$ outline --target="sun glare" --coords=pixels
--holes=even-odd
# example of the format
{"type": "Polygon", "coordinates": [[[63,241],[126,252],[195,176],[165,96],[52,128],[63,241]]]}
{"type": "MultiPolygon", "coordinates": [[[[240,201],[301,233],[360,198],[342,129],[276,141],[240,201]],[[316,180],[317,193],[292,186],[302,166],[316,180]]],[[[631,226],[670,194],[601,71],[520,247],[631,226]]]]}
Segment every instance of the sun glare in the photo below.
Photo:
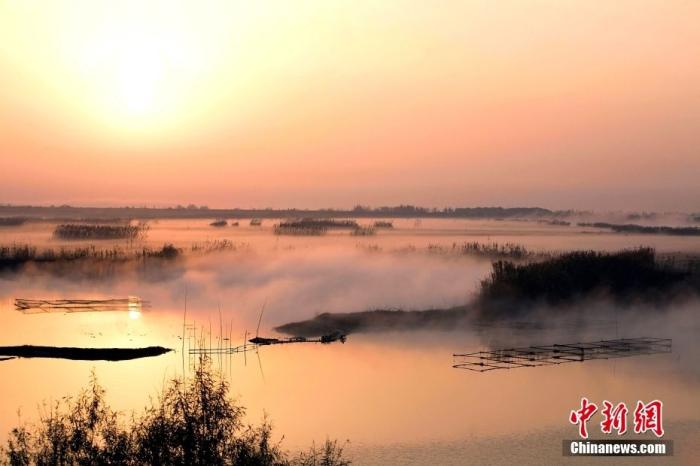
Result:
{"type": "Polygon", "coordinates": [[[105,127],[118,132],[131,131],[155,132],[191,123],[198,109],[206,106],[233,87],[231,70],[236,67],[238,49],[232,46],[232,35],[239,37],[247,28],[243,25],[247,8],[238,2],[214,3],[211,8],[200,8],[197,3],[172,4],[165,2],[118,2],[106,6],[100,2],[79,2],[56,5],[20,4],[8,9],[15,17],[41,24],[41,34],[32,36],[27,30],[11,24],[17,43],[23,46],[22,51],[11,52],[58,100],[54,103],[75,115],[80,111],[90,125],[105,127]]]}
{"type": "Polygon", "coordinates": [[[159,87],[165,75],[165,64],[158,53],[150,47],[140,47],[136,44],[129,43],[123,50],[116,64],[117,70],[116,77],[119,100],[123,105],[124,110],[128,113],[134,115],[141,115],[156,111],[158,106],[157,95],[159,87]]]}

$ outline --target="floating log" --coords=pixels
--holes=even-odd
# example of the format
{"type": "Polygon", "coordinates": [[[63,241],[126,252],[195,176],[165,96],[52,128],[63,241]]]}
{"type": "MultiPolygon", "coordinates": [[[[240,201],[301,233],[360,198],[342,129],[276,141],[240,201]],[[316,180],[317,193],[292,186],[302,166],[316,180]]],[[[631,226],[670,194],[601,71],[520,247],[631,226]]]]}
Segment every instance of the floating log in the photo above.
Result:
{"type": "Polygon", "coordinates": [[[43,346],[23,345],[21,346],[10,346],[0,347],[0,357],[7,356],[25,358],[47,358],[77,360],[94,361],[98,360],[113,361],[120,361],[159,356],[174,350],[158,346],[153,346],[142,348],[84,348],[43,346]]]}

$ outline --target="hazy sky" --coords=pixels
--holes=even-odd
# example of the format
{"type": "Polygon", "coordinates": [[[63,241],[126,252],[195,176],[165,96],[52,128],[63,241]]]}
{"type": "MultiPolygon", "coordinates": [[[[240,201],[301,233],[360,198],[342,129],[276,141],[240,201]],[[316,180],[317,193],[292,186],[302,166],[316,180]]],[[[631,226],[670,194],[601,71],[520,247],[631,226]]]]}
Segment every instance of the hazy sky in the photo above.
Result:
{"type": "Polygon", "coordinates": [[[700,210],[700,2],[692,0],[410,1],[313,1],[131,2],[0,0],[0,202],[95,205],[205,203],[211,206],[308,207],[411,203],[423,205],[539,205],[552,208],[700,210]]]}

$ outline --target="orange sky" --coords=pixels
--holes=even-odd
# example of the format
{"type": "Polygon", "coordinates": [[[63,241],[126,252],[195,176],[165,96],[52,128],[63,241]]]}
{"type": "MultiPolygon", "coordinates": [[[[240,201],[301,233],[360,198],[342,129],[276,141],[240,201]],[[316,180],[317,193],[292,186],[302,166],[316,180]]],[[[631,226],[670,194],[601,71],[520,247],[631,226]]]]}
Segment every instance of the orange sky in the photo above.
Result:
{"type": "Polygon", "coordinates": [[[540,205],[551,208],[700,210],[700,1],[547,1],[313,1],[129,2],[4,0],[0,8],[0,202],[91,205],[198,203],[212,206],[307,207],[411,203],[423,205],[540,205]]]}

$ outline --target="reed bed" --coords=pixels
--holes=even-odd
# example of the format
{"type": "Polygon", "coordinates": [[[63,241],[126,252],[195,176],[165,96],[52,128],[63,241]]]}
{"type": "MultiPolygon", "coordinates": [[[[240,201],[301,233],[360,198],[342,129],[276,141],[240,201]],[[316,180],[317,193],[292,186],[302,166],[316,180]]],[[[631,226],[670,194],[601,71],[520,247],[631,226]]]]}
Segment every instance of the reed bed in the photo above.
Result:
{"type": "Polygon", "coordinates": [[[59,224],[54,231],[54,237],[61,239],[78,240],[96,240],[119,239],[127,239],[132,240],[144,235],[147,228],[145,224],[131,225],[111,225],[73,224],[59,224]]]}
{"type": "Polygon", "coordinates": [[[156,258],[164,258],[171,259],[179,256],[182,251],[171,244],[166,244],[159,249],[144,248],[129,250],[118,247],[103,249],[93,246],[68,248],[64,247],[56,249],[50,248],[41,250],[34,246],[18,244],[7,246],[0,246],[0,269],[9,268],[31,263],[41,264],[56,263],[64,263],[83,260],[106,261],[125,261],[137,259],[156,258]]]}
{"type": "Polygon", "coordinates": [[[376,221],[372,224],[374,228],[386,228],[390,229],[393,228],[393,222],[389,221],[376,221]]]}
{"type": "Polygon", "coordinates": [[[301,218],[301,219],[288,220],[279,223],[279,226],[286,228],[315,228],[338,229],[354,229],[359,227],[357,221],[349,219],[344,220],[332,219],[301,218]]]}
{"type": "Polygon", "coordinates": [[[327,227],[315,225],[306,225],[302,226],[298,225],[282,224],[274,225],[273,232],[276,235],[308,236],[318,236],[325,235],[329,231],[327,227]]]}
{"type": "Polygon", "coordinates": [[[351,235],[354,236],[371,236],[376,235],[376,228],[371,226],[359,226],[359,227],[352,230],[351,235]]]}
{"type": "Polygon", "coordinates": [[[509,303],[502,309],[508,309],[513,302],[520,306],[536,302],[554,305],[570,303],[579,298],[602,292],[614,300],[628,303],[635,299],[643,299],[648,303],[667,298],[676,290],[682,288],[689,289],[693,287],[690,274],[657,260],[654,249],[649,247],[610,253],[587,251],[570,252],[545,261],[521,264],[500,260],[493,263],[491,274],[481,282],[479,298],[482,303],[509,303]]]}
{"type": "Polygon", "coordinates": [[[226,227],[228,224],[227,220],[223,219],[218,219],[220,220],[216,220],[210,223],[210,226],[215,227],[226,227]]]}
{"type": "Polygon", "coordinates": [[[27,222],[27,218],[23,217],[0,217],[0,227],[5,227],[20,226],[27,222]]]}
{"type": "Polygon", "coordinates": [[[541,257],[544,253],[536,253],[529,250],[524,246],[513,243],[505,243],[503,244],[497,243],[463,242],[465,243],[454,243],[450,246],[446,246],[430,244],[427,248],[429,253],[438,254],[450,254],[476,256],[494,259],[507,258],[517,260],[523,260],[533,258],[537,256],[541,257]]]}
{"type": "Polygon", "coordinates": [[[193,243],[190,248],[191,252],[201,254],[230,251],[235,251],[241,249],[247,249],[249,246],[245,243],[234,243],[233,241],[226,239],[219,239],[215,240],[209,240],[202,242],[193,243]]]}
{"type": "Polygon", "coordinates": [[[646,226],[634,224],[613,224],[602,222],[596,222],[594,223],[578,223],[577,226],[584,227],[605,228],[620,233],[647,234],[659,234],[681,236],[700,236],[700,227],[682,227],[660,226],[646,226]]]}

